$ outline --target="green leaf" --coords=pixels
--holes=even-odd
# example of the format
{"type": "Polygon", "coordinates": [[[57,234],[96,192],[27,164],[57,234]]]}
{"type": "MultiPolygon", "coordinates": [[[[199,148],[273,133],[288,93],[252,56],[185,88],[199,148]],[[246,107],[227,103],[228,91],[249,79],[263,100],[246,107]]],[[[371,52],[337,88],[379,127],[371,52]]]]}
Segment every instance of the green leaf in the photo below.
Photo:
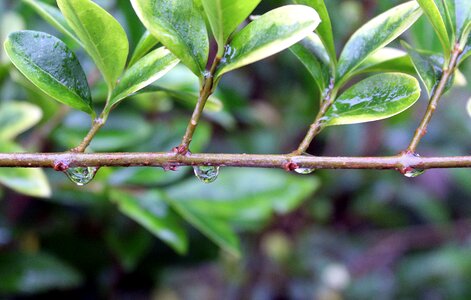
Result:
{"type": "Polygon", "coordinates": [[[107,83],[110,90],[112,90],[116,84],[117,79],[121,74],[125,66],[129,49],[129,43],[125,31],[117,21],[107,12],[92,1],[88,0],[57,0],[57,4],[68,23],[81,41],[85,49],[89,54],[97,65],[107,83]]]}
{"type": "Polygon", "coordinates": [[[23,102],[8,102],[0,105],[0,141],[11,140],[15,138],[15,137],[29,129],[35,125],[41,120],[42,116],[42,111],[35,105],[23,102]]]}
{"type": "Polygon", "coordinates": [[[229,37],[257,6],[261,0],[240,0],[236,1],[232,0],[201,0],[210,24],[214,36],[219,47],[220,54],[223,54],[224,47],[229,37]]]}
{"type": "Polygon", "coordinates": [[[444,58],[439,54],[429,52],[421,50],[417,50],[413,48],[409,45],[403,41],[403,46],[405,47],[409,54],[416,70],[420,78],[424,84],[427,90],[429,96],[432,94],[441,79],[443,72],[442,67],[444,62],[444,58]]]}
{"type": "Polygon", "coordinates": [[[405,110],[414,104],[420,96],[420,87],[418,81],[413,77],[409,75],[398,73],[384,73],[386,74],[375,75],[364,80],[351,87],[340,96],[336,100],[326,114],[324,118],[326,126],[361,123],[384,119],[395,115],[405,110]]]}
{"type": "Polygon", "coordinates": [[[128,64],[128,68],[132,66],[140,59],[148,53],[152,48],[158,44],[158,40],[148,31],[144,31],[146,32],[143,34],[135,48],[131,58],[128,64]]]}
{"type": "Polygon", "coordinates": [[[422,12],[416,1],[410,1],[395,7],[376,17],[367,23],[354,33],[344,48],[340,57],[337,75],[337,78],[345,81],[348,74],[354,70],[366,59],[372,54],[385,46],[395,39],[411,26],[420,16],[422,12]]]}
{"type": "Polygon", "coordinates": [[[290,47],[290,49],[303,64],[311,74],[318,86],[320,91],[323,92],[329,84],[330,79],[329,68],[328,69],[329,61],[329,57],[322,43],[317,35],[312,33],[300,42],[290,47]]]}
{"type": "Polygon", "coordinates": [[[233,70],[258,61],[275,54],[289,47],[303,39],[308,35],[316,28],[320,21],[319,17],[316,11],[309,7],[301,5],[288,5],[273,10],[263,15],[252,22],[235,35],[229,46],[227,46],[226,52],[216,73],[216,77],[233,70]]]}
{"type": "Polygon", "coordinates": [[[80,285],[83,279],[79,273],[69,265],[55,257],[42,253],[35,253],[35,254],[19,252],[18,251],[3,253],[0,257],[0,284],[0,294],[4,295],[7,294],[32,294],[44,292],[52,290],[63,289],[69,289],[74,288],[80,285]]]}
{"type": "Polygon", "coordinates": [[[82,45],[80,41],[75,34],[59,10],[55,7],[51,5],[44,3],[40,1],[30,0],[22,0],[26,3],[31,7],[46,21],[62,33],[70,38],[75,41],[78,45],[82,45]]]}
{"type": "Polygon", "coordinates": [[[331,22],[324,0],[294,0],[294,3],[307,5],[315,9],[318,13],[320,17],[321,22],[317,28],[316,31],[318,34],[328,52],[331,61],[336,62],[336,53],[331,22]]]}
{"type": "MultiPolygon", "coordinates": [[[[36,197],[42,197],[46,198],[51,196],[51,190],[47,179],[42,169],[30,168],[0,168],[0,183],[14,190],[19,193],[36,197]]],[[[25,151],[17,145],[10,142],[2,141],[0,144],[0,153],[20,153],[25,151]]]]}
{"type": "MultiPolygon", "coordinates": [[[[194,107],[198,100],[199,94],[190,92],[168,89],[160,86],[152,85],[140,91],[143,93],[159,92],[163,92],[172,97],[183,104],[189,107],[194,107]]],[[[223,104],[221,100],[214,95],[211,95],[208,99],[204,108],[205,111],[211,111],[218,112],[222,110],[223,104]]]]}
{"type": "Polygon", "coordinates": [[[122,100],[154,82],[164,75],[178,64],[179,60],[169,51],[163,47],[155,50],[145,56],[128,69],[126,71],[113,91],[110,102],[108,104],[107,108],[110,109],[118,104],[122,100]]]}
{"type": "Polygon", "coordinates": [[[165,242],[180,254],[186,253],[188,246],[188,241],[186,233],[182,227],[177,216],[172,212],[163,198],[162,192],[155,190],[148,191],[144,193],[134,195],[124,191],[114,190],[109,193],[112,200],[118,205],[121,212],[141,225],[165,242]]]}
{"type": "Polygon", "coordinates": [[[5,49],[13,64],[33,83],[44,92],[53,98],[60,102],[90,114],[94,114],[91,104],[91,98],[90,91],[85,74],[81,66],[74,53],[60,40],[48,34],[34,31],[20,31],[11,34],[5,43],[5,49]]]}
{"type": "Polygon", "coordinates": [[[417,0],[422,9],[427,16],[439,38],[440,42],[442,45],[445,56],[447,59],[450,55],[451,43],[448,34],[446,26],[439,9],[433,0],[417,0]]]}
{"type": "Polygon", "coordinates": [[[205,21],[202,13],[193,0],[157,0],[153,1],[143,0],[131,0],[134,9],[142,22],[149,31],[166,47],[186,65],[193,73],[202,78],[205,71],[209,53],[209,41],[205,21]]]}
{"type": "MultiPolygon", "coordinates": [[[[10,33],[17,31],[24,30],[25,26],[23,18],[18,14],[14,12],[8,12],[1,15],[0,26],[0,43],[6,40],[10,33]]],[[[7,66],[2,66],[2,64],[8,64],[9,62],[8,57],[4,54],[4,49],[0,49],[0,68],[2,67],[7,68],[7,66]]]]}
{"type": "Polygon", "coordinates": [[[355,70],[353,74],[355,75],[363,73],[384,72],[397,72],[406,73],[411,75],[415,75],[416,73],[414,66],[407,52],[394,48],[385,47],[379,50],[370,56],[355,70]]]}
{"type": "Polygon", "coordinates": [[[195,179],[190,179],[180,184],[171,187],[166,191],[171,205],[176,205],[182,209],[188,210],[204,219],[217,221],[245,227],[249,224],[262,224],[268,221],[273,214],[287,213],[298,207],[310,195],[319,187],[319,181],[313,176],[298,177],[276,170],[252,169],[223,169],[217,181],[206,186],[195,179]],[[237,189],[230,188],[237,182],[237,189]]]}

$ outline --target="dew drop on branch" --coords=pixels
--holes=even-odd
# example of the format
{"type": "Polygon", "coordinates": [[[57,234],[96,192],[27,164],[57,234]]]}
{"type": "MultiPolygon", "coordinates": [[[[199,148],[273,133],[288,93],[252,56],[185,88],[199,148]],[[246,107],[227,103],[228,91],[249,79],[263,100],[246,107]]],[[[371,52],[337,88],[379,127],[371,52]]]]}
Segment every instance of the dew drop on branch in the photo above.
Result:
{"type": "Polygon", "coordinates": [[[204,183],[210,183],[214,182],[217,178],[219,174],[219,166],[197,166],[193,167],[195,175],[198,179],[204,183]]]}
{"type": "MultiPolygon", "coordinates": [[[[300,168],[296,168],[294,171],[299,174],[307,175],[312,173],[316,170],[313,168],[306,168],[298,167],[300,168]]],[[[307,153],[304,153],[301,155],[306,156],[313,156],[307,153]]]]}
{"type": "Polygon", "coordinates": [[[407,168],[403,174],[405,177],[412,178],[417,177],[423,174],[426,171],[419,169],[411,168],[407,168]]]}
{"type": "Polygon", "coordinates": [[[65,171],[64,172],[70,180],[79,186],[83,186],[91,182],[95,176],[96,172],[97,174],[98,168],[96,167],[76,167],[74,168],[70,168],[65,171]]]}

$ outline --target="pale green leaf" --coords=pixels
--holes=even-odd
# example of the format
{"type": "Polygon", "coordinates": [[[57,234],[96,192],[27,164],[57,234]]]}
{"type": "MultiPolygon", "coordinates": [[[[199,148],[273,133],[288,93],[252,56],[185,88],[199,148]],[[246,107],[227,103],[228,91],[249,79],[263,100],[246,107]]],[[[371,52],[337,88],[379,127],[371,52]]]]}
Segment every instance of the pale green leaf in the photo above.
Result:
{"type": "Polygon", "coordinates": [[[152,1],[144,0],[131,0],[134,9],[142,22],[149,31],[166,47],[176,56],[195,74],[201,78],[203,77],[209,53],[209,41],[205,21],[202,13],[193,0],[156,0],[152,1]]]}
{"type": "Polygon", "coordinates": [[[72,29],[67,22],[64,17],[61,13],[58,8],[40,1],[32,0],[22,0],[26,3],[31,7],[46,21],[62,33],[67,36],[73,40],[78,44],[81,45],[80,40],[76,36],[72,29]]]}
{"type": "Polygon", "coordinates": [[[202,3],[210,24],[214,36],[219,46],[219,51],[224,51],[224,47],[229,37],[237,28],[249,15],[254,10],[261,0],[202,0],[202,3]]]}
{"type": "Polygon", "coordinates": [[[108,104],[108,108],[110,109],[118,104],[122,100],[149,85],[164,75],[178,64],[179,60],[169,51],[163,47],[155,50],[145,56],[137,62],[124,73],[118,84],[112,93],[111,100],[108,104]]]}
{"type": "Polygon", "coordinates": [[[397,72],[406,73],[412,75],[416,74],[414,66],[407,52],[394,48],[385,47],[379,50],[370,56],[355,70],[353,74],[367,73],[392,72],[397,72]]]}
{"type": "Polygon", "coordinates": [[[319,25],[316,30],[326,49],[330,57],[331,61],[336,62],[336,53],[333,35],[331,21],[324,0],[294,0],[295,3],[299,4],[303,4],[311,7],[315,9],[318,13],[322,22],[319,25]]]}
{"type": "Polygon", "coordinates": [[[35,105],[24,102],[8,102],[0,105],[0,141],[11,140],[15,138],[15,137],[29,129],[38,123],[41,119],[42,115],[42,111],[35,105]]]}
{"type": "Polygon", "coordinates": [[[451,44],[448,34],[446,26],[443,18],[434,0],[417,0],[422,9],[434,28],[434,29],[437,34],[442,45],[445,56],[448,58],[450,54],[450,50],[451,44]]]}
{"type": "Polygon", "coordinates": [[[366,59],[372,54],[385,46],[395,39],[411,26],[421,15],[422,11],[416,1],[410,1],[395,7],[376,17],[367,23],[354,33],[344,48],[340,57],[338,67],[337,78],[345,80],[346,75],[354,70],[366,59]]]}
{"type": "Polygon", "coordinates": [[[361,123],[384,119],[395,115],[405,110],[414,104],[420,98],[420,87],[418,81],[413,77],[409,75],[398,73],[385,73],[370,77],[354,85],[337,98],[323,119],[326,126],[361,123]]]}
{"type": "Polygon", "coordinates": [[[455,0],[455,9],[456,27],[456,31],[457,39],[460,39],[464,33],[466,28],[471,21],[471,1],[467,0],[455,0]]]}
{"type": "Polygon", "coordinates": [[[110,90],[112,90],[116,84],[117,79],[121,74],[125,66],[129,50],[129,43],[125,31],[118,22],[107,12],[102,8],[90,0],[57,0],[58,5],[67,22],[81,41],[85,49],[92,58],[101,72],[110,90]]]}
{"type": "Polygon", "coordinates": [[[119,190],[112,190],[110,193],[111,200],[117,204],[122,213],[134,220],[170,246],[179,253],[182,254],[186,252],[188,247],[188,238],[177,216],[163,199],[162,191],[152,190],[146,192],[133,194],[119,190]]]}
{"type": "MultiPolygon", "coordinates": [[[[42,197],[46,198],[51,196],[51,190],[47,179],[42,169],[32,168],[0,168],[0,183],[19,193],[36,197],[42,197]]],[[[0,144],[0,153],[20,153],[25,151],[19,146],[11,142],[2,141],[0,144]]]]}
{"type": "Polygon", "coordinates": [[[48,34],[35,31],[21,31],[10,34],[5,43],[5,49],[13,64],[33,83],[41,90],[53,98],[60,102],[90,114],[94,114],[91,104],[91,96],[86,77],[82,68],[74,53],[60,40],[48,34]]]}
{"type": "Polygon", "coordinates": [[[158,44],[158,40],[148,31],[144,31],[146,32],[143,34],[135,48],[130,60],[128,64],[128,68],[135,64],[136,62],[144,56],[158,44]]]}
{"type": "Polygon", "coordinates": [[[273,10],[263,15],[252,22],[235,35],[229,46],[227,46],[226,52],[216,73],[216,77],[233,70],[266,58],[288,48],[301,40],[311,33],[316,28],[320,21],[318,14],[314,9],[303,5],[288,5],[273,10]]]}
{"type": "MultiPolygon", "coordinates": [[[[6,40],[10,33],[17,31],[24,30],[25,26],[23,18],[18,14],[14,12],[6,12],[1,16],[0,25],[0,43],[6,40]]],[[[2,64],[8,64],[8,57],[4,54],[4,49],[0,49],[0,68],[4,67],[6,70],[7,66],[2,66],[2,64]]]]}

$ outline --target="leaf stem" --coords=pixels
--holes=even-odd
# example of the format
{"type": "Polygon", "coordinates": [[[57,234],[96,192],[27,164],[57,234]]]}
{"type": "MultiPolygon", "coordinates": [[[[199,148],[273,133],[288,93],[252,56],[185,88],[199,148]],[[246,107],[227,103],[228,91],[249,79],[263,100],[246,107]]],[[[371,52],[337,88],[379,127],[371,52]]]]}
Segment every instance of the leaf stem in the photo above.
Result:
{"type": "Polygon", "coordinates": [[[102,112],[99,117],[94,119],[93,123],[91,128],[85,137],[80,144],[76,147],[70,150],[72,152],[79,153],[83,153],[90,144],[93,139],[97,133],[104,125],[105,124],[108,117],[108,113],[102,112]]]}
{"type": "Polygon", "coordinates": [[[321,101],[321,105],[318,113],[314,121],[311,125],[306,135],[303,140],[298,147],[298,149],[293,152],[292,151],[292,155],[301,155],[306,152],[315,137],[323,130],[324,126],[324,122],[323,118],[335,100],[336,96],[334,85],[334,81],[332,78],[327,92],[321,101]]]}
{"type": "Polygon", "coordinates": [[[451,56],[448,66],[444,68],[443,73],[440,80],[438,85],[435,90],[434,90],[430,99],[428,107],[424,116],[419,126],[416,130],[414,135],[407,149],[408,153],[415,153],[418,146],[421,140],[425,135],[427,131],[428,124],[429,124],[438,106],[439,101],[446,90],[446,87],[450,79],[454,73],[456,69],[458,63],[458,59],[463,50],[460,47],[459,43],[456,43],[451,56]]]}
{"type": "Polygon", "coordinates": [[[179,147],[176,148],[178,153],[183,155],[187,153],[194,133],[200,119],[206,103],[208,99],[214,91],[216,84],[214,79],[214,75],[222,57],[216,56],[214,60],[211,68],[208,74],[204,78],[197,103],[189,123],[188,122],[187,128],[181,143],[179,147]]]}

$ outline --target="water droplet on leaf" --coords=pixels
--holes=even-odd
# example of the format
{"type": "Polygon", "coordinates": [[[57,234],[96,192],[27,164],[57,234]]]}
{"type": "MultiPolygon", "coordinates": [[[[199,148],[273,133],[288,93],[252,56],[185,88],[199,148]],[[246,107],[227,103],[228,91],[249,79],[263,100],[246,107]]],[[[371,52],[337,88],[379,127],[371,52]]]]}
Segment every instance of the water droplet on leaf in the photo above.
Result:
{"type": "Polygon", "coordinates": [[[217,178],[219,174],[219,166],[195,166],[194,168],[193,166],[194,172],[195,174],[198,179],[204,183],[210,183],[214,182],[217,178]]]}
{"type": "Polygon", "coordinates": [[[87,184],[92,181],[95,175],[98,170],[98,168],[94,167],[77,167],[73,168],[70,168],[64,172],[70,180],[79,186],[83,186],[87,184]]]}

